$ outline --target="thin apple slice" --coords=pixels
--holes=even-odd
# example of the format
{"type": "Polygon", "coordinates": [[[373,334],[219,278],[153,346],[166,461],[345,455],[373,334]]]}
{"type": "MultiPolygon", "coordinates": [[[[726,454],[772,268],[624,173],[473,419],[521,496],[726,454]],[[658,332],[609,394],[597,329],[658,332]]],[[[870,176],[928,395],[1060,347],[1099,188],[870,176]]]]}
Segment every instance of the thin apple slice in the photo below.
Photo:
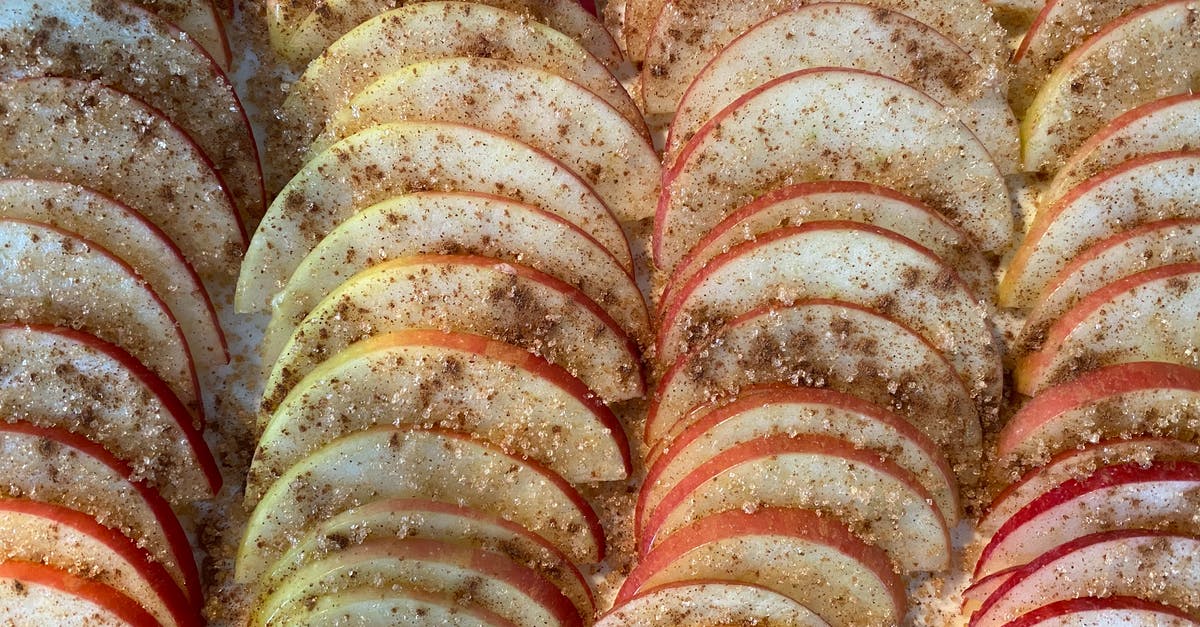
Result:
{"type": "Polygon", "coordinates": [[[94,190],[53,180],[11,179],[0,181],[0,218],[14,218],[43,223],[78,234],[112,253],[133,267],[162,299],[177,319],[199,368],[205,372],[229,362],[229,356],[226,341],[213,305],[200,279],[174,242],[159,228],[133,209],[94,190]]]}
{"type": "Polygon", "coordinates": [[[657,267],[670,272],[690,248],[725,217],[765,193],[794,183],[828,180],[860,180],[892,188],[921,200],[970,234],[981,248],[990,252],[1004,249],[1012,238],[1013,222],[1004,180],[986,148],[942,105],[904,83],[879,75],[848,69],[818,68],[787,74],[747,92],[707,122],[683,148],[673,166],[665,172],[655,221],[654,252],[657,267]]]}
{"type": "Polygon", "coordinates": [[[215,496],[221,485],[221,473],[202,434],[193,426],[192,417],[167,385],[125,350],[85,333],[66,328],[19,324],[0,324],[0,411],[7,421],[20,420],[46,427],[58,427],[88,437],[131,465],[139,477],[155,486],[171,503],[180,504],[215,496]]]}
{"type": "MultiPolygon", "coordinates": [[[[642,85],[645,110],[650,114],[673,113],[689,85],[709,61],[737,37],[765,19],[801,4],[790,0],[766,0],[747,5],[711,0],[671,0],[663,5],[650,37],[642,69],[642,85]]],[[[899,12],[933,27],[970,52],[972,57],[987,66],[1001,67],[1007,58],[1004,35],[981,0],[953,0],[935,3],[912,0],[866,0],[864,5],[899,12]]]]}
{"type": "Polygon", "coordinates": [[[73,575],[61,569],[29,561],[6,560],[0,563],[0,621],[14,625],[86,625],[90,627],[160,627],[160,623],[134,600],[111,587],[93,580],[73,575]]]}
{"type": "Polygon", "coordinates": [[[347,547],[384,538],[417,538],[448,542],[502,554],[519,564],[535,571],[559,588],[572,602],[582,617],[594,616],[597,608],[589,585],[571,560],[543,538],[511,522],[461,506],[422,499],[397,499],[375,501],[340,514],[322,523],[287,552],[262,579],[263,589],[272,589],[296,571],[347,547]]]}
{"type": "Polygon", "coordinates": [[[606,614],[596,623],[596,627],[697,627],[703,625],[777,625],[781,627],[828,627],[827,623],[808,608],[786,596],[761,586],[738,582],[716,581],[684,581],[665,585],[641,592],[606,614]]]}
{"type": "Polygon", "coordinates": [[[58,78],[38,78],[4,82],[0,94],[0,109],[7,112],[0,122],[0,131],[6,140],[0,144],[0,176],[51,179],[93,188],[135,209],[167,234],[208,283],[223,281],[235,275],[246,240],[236,210],[216,172],[203,154],[182,131],[164,117],[132,97],[97,84],[58,78]]]}
{"type": "Polygon", "coordinates": [[[292,390],[265,424],[247,479],[246,502],[252,505],[288,468],[332,439],[377,424],[432,424],[473,434],[505,449],[540,462],[573,483],[620,480],[630,474],[630,451],[621,423],[581,382],[566,371],[521,348],[476,335],[428,330],[408,330],[375,336],[351,345],[314,369],[292,390]]]}
{"type": "Polygon", "coordinates": [[[211,0],[134,0],[133,4],[144,7],[159,16],[185,33],[193,40],[224,70],[228,71],[231,67],[232,55],[224,26],[211,0]]]}
{"type": "Polygon", "coordinates": [[[882,551],[863,542],[834,518],[799,509],[760,508],[752,512],[733,510],[710,516],[677,533],[650,552],[633,570],[619,591],[615,605],[623,604],[641,591],[676,582],[716,578],[758,585],[789,597],[812,610],[832,626],[897,625],[906,613],[905,587],[882,551]]]}
{"type": "Polygon", "coordinates": [[[1041,209],[1005,272],[999,286],[998,297],[1001,305],[1009,307],[1029,307],[1057,273],[1083,251],[1101,241],[1141,224],[1168,219],[1200,219],[1200,209],[1194,201],[1200,194],[1200,151],[1157,153],[1129,161],[1092,177],[1049,206],[1041,209]]]}
{"type": "Polygon", "coordinates": [[[995,572],[985,577],[977,579],[962,592],[961,614],[968,617],[976,612],[996,590],[1000,588],[1009,578],[1018,571],[1019,566],[995,572]]]}
{"type": "Polygon", "coordinates": [[[484,194],[425,192],[393,197],[354,214],[325,237],[301,263],[278,297],[261,348],[264,363],[273,362],[299,323],[325,297],[355,273],[392,258],[424,254],[475,254],[520,263],[562,280],[583,292],[614,318],[626,333],[646,346],[652,340],[646,304],[635,280],[611,253],[583,231],[561,217],[526,204],[484,194]]]}
{"type": "Polygon", "coordinates": [[[388,198],[418,191],[478,192],[500,196],[529,204],[564,218],[584,230],[618,258],[626,269],[632,271],[632,255],[620,224],[591,188],[560,162],[510,138],[471,127],[442,123],[407,122],[375,126],[342,140],[306,164],[275,199],[250,243],[237,287],[236,306],[239,311],[266,311],[306,256],[340,223],[362,210],[388,198]]]}
{"type": "Polygon", "coordinates": [[[764,21],[733,40],[708,63],[682,95],[666,145],[667,163],[704,123],[742,95],[789,72],[814,67],[846,67],[885,75],[914,87],[948,108],[984,143],[1002,171],[1011,174],[1017,167],[1019,147],[1017,123],[998,81],[1000,74],[971,58],[969,53],[937,30],[886,7],[844,3],[821,3],[794,7],[764,21]]]}
{"type": "Polygon", "coordinates": [[[640,65],[644,60],[651,35],[658,17],[667,0],[627,0],[619,25],[622,29],[624,48],[627,57],[633,62],[640,65]]]}
{"type": "MultiPolygon", "coordinates": [[[[84,4],[74,0],[39,0],[35,2],[6,3],[0,10],[0,43],[7,52],[0,62],[0,78],[55,76],[95,81],[133,95],[167,116],[193,139],[210,159],[228,188],[247,225],[254,225],[264,209],[266,198],[252,129],[230,80],[204,51],[179,30],[157,16],[119,0],[103,5],[84,4]]],[[[143,150],[142,157],[159,168],[169,163],[168,158],[152,158],[143,150]]]]}
{"type": "Polygon", "coordinates": [[[1095,534],[1074,540],[1043,554],[1013,574],[984,604],[971,619],[970,627],[992,627],[1003,625],[1027,612],[1056,601],[1091,596],[1099,592],[1112,596],[1131,596],[1169,605],[1194,615],[1200,608],[1200,537],[1165,532],[1144,530],[1123,530],[1095,534]]]}
{"type": "Polygon", "coordinates": [[[106,526],[117,530],[133,540],[165,567],[196,608],[202,604],[200,577],[188,539],[178,519],[167,502],[149,485],[136,479],[130,468],[102,447],[81,436],[60,429],[39,427],[25,423],[13,422],[0,424],[0,476],[4,477],[2,496],[8,498],[23,498],[60,505],[87,514],[106,526]]]}
{"type": "Polygon", "coordinates": [[[38,324],[81,329],[127,351],[163,380],[187,407],[198,416],[202,414],[199,386],[187,343],[169,309],[130,266],[99,246],[74,234],[47,225],[3,217],[0,221],[0,266],[7,270],[0,274],[0,292],[5,296],[0,302],[0,319],[25,324],[38,324]]]}
{"type": "Polygon", "coordinates": [[[822,221],[774,230],[716,257],[677,290],[673,302],[664,308],[657,345],[659,360],[668,363],[697,346],[732,318],[764,305],[785,305],[800,299],[828,298],[872,308],[906,326],[939,350],[959,374],[969,393],[984,406],[999,400],[1001,381],[999,343],[987,321],[987,306],[972,295],[955,271],[927,250],[894,233],[865,224],[840,221],[822,221]]]}
{"type": "Polygon", "coordinates": [[[434,594],[411,589],[384,590],[368,585],[362,587],[343,590],[331,595],[316,597],[309,607],[297,610],[275,623],[279,627],[306,627],[312,625],[344,625],[348,624],[387,625],[394,627],[424,627],[431,625],[450,627],[522,627],[465,599],[459,599],[450,594],[434,594]]]}
{"type": "Polygon", "coordinates": [[[1172,95],[1194,92],[1200,82],[1200,48],[1194,44],[1200,37],[1200,8],[1191,0],[1167,0],[1128,13],[1111,22],[1064,58],[1041,86],[1022,120],[1022,160],[1025,171],[1056,172],[1085,140],[1113,118],[1142,104],[1172,95]]]}
{"type": "Polygon", "coordinates": [[[131,539],[99,523],[91,516],[55,504],[19,499],[0,498],[0,551],[5,559],[40,563],[111,587],[135,600],[162,625],[197,626],[202,624],[199,612],[194,608],[163,566],[157,562],[131,539]]]}
{"type": "Polygon", "coordinates": [[[319,523],[360,504],[383,499],[416,498],[454,502],[479,511],[504,518],[546,538],[578,563],[594,563],[604,557],[604,535],[594,511],[578,492],[557,475],[533,462],[514,457],[465,435],[438,429],[376,427],[341,437],[296,464],[276,482],[254,509],[239,550],[235,576],[240,583],[255,582],[292,546],[319,523]]]}
{"type": "Polygon", "coordinates": [[[729,215],[703,237],[676,267],[659,300],[660,306],[670,302],[677,286],[690,278],[712,259],[741,243],[755,239],[776,228],[823,220],[847,220],[866,223],[895,232],[928,249],[956,270],[976,294],[989,294],[995,289],[994,270],[966,233],[921,202],[884,187],[856,181],[823,181],[787,186],[767,193],[729,215]]]}
{"type": "MultiPolygon", "coordinates": [[[[331,116],[322,133],[313,142],[307,154],[316,155],[344,137],[376,124],[409,120],[439,121],[464,124],[489,130],[519,140],[558,159],[584,178],[622,221],[635,221],[652,216],[658,196],[660,161],[643,128],[630,123],[617,110],[589,90],[565,78],[537,68],[491,59],[472,57],[456,57],[419,62],[402,68],[367,86],[331,116]]],[[[573,5],[575,0],[560,0],[573,5]]]]}
{"type": "Polygon", "coordinates": [[[1200,367],[1200,327],[1195,323],[1200,317],[1200,263],[1168,265],[1138,273],[1119,280],[1087,296],[1050,327],[1040,350],[1021,357],[1014,372],[1016,390],[1029,396],[1095,368],[1121,363],[1148,361],[1174,363],[1194,368],[1200,367]]]}
{"type": "Polygon", "coordinates": [[[780,435],[750,440],[718,453],[673,485],[647,519],[640,547],[643,556],[689,525],[720,512],[768,507],[808,509],[843,522],[870,544],[883,549],[900,573],[935,572],[950,567],[950,538],[946,523],[926,492],[909,472],[870,451],[858,449],[846,441],[823,435],[780,435]]]}
{"type": "Polygon", "coordinates": [[[1008,623],[1005,627],[1031,627],[1105,625],[1153,625],[1161,627],[1193,627],[1200,624],[1198,620],[1178,608],[1127,596],[1111,596],[1107,597],[1083,597],[1054,602],[1026,613],[1017,619],[1008,623]]]}
{"type": "Polygon", "coordinates": [[[521,265],[478,256],[458,255],[424,255],[398,258],[373,267],[352,277],[327,296],[298,326],[271,369],[264,390],[261,409],[272,412],[295,385],[314,368],[353,343],[375,335],[412,328],[427,328],[474,333],[516,345],[566,369],[606,402],[627,400],[644,395],[644,382],[638,348],[600,307],[574,288],[553,277],[521,265]]]}

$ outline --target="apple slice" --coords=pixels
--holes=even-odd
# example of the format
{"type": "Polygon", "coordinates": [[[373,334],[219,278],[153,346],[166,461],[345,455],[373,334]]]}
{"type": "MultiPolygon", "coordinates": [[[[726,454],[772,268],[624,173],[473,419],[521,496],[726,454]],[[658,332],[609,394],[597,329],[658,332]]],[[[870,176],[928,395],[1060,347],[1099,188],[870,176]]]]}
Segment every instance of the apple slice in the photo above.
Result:
{"type": "Polygon", "coordinates": [[[710,516],[678,532],[657,547],[634,568],[619,591],[615,605],[620,606],[640,592],[670,583],[717,578],[757,585],[794,599],[834,626],[898,625],[906,612],[905,588],[884,553],[856,538],[848,529],[834,518],[799,509],[761,508],[749,513],[737,509],[710,516]]]}
{"type": "MultiPolygon", "coordinates": [[[[660,161],[642,126],[635,126],[601,98],[570,80],[537,68],[477,56],[429,60],[404,67],[366,87],[332,115],[324,130],[310,146],[308,155],[318,154],[336,141],[375,124],[412,120],[451,122],[482,128],[519,140],[558,159],[584,178],[622,221],[635,221],[652,216],[658,196],[660,161]]],[[[573,5],[575,0],[560,0],[573,5]]]]}
{"type": "Polygon", "coordinates": [[[263,340],[262,353],[265,364],[274,361],[297,325],[326,296],[355,273],[392,258],[415,255],[448,253],[481,255],[522,264],[554,276],[580,290],[610,314],[627,334],[647,346],[651,340],[649,313],[635,280],[612,254],[583,231],[561,217],[532,206],[485,194],[426,192],[389,198],[350,217],[325,237],[301,263],[279,296],[263,340]]]}
{"type": "MultiPolygon", "coordinates": [[[[649,40],[642,71],[643,98],[647,114],[673,113],[686,89],[707,63],[736,38],[763,20],[794,7],[799,3],[782,0],[770,0],[749,5],[710,0],[672,0],[663,5],[649,40]]],[[[981,0],[954,0],[933,3],[914,0],[870,0],[864,3],[872,7],[899,12],[933,27],[970,52],[972,57],[987,66],[1003,66],[1007,56],[1004,33],[994,22],[981,0]]]]}
{"type": "Polygon", "coordinates": [[[627,479],[631,467],[629,447],[621,423],[584,385],[565,371],[521,348],[476,335],[428,330],[408,330],[375,336],[351,345],[314,369],[288,395],[264,426],[247,480],[246,503],[253,504],[288,468],[332,439],[377,424],[435,424],[478,436],[504,449],[538,461],[573,483],[627,479]]]}
{"type": "MultiPolygon", "coordinates": [[[[228,187],[247,225],[253,225],[265,208],[265,193],[252,129],[230,80],[202,49],[172,25],[157,16],[119,0],[102,6],[70,0],[39,0],[35,2],[6,3],[0,10],[0,45],[7,53],[0,61],[0,78],[58,76],[102,83],[141,99],[179,125],[209,158],[228,187]],[[39,46],[27,45],[36,40],[39,46]]],[[[170,162],[169,157],[150,158],[143,148],[142,158],[160,169],[170,162]]],[[[137,176],[130,176],[125,183],[137,182],[137,176]]],[[[100,168],[93,166],[92,175],[100,168]]]]}
{"type": "Polygon", "coordinates": [[[690,278],[712,259],[741,243],[753,240],[777,228],[824,220],[847,220],[866,223],[897,233],[928,249],[956,270],[976,294],[990,294],[995,288],[994,270],[967,234],[921,202],[887,188],[857,181],[822,181],[787,186],[767,193],[729,215],[700,240],[676,267],[659,300],[660,306],[670,302],[678,285],[690,278]]]}
{"type": "Polygon", "coordinates": [[[178,246],[208,284],[234,276],[246,239],[231,199],[205,156],[179,128],[150,108],[131,97],[98,84],[58,78],[39,78],[5,82],[0,90],[0,109],[8,112],[0,121],[5,140],[0,146],[0,176],[51,179],[93,188],[131,207],[162,229],[178,246]]]}
{"type": "Polygon", "coordinates": [[[320,522],[360,504],[383,499],[418,498],[453,502],[489,514],[501,517],[542,536],[579,563],[595,563],[604,557],[604,534],[591,506],[565,480],[534,462],[517,458],[462,434],[436,429],[374,427],[339,438],[293,466],[266,494],[253,511],[239,550],[235,576],[243,584],[258,580],[290,548],[320,522]]]}
{"type": "Polygon", "coordinates": [[[581,617],[595,616],[596,606],[589,584],[571,560],[544,539],[520,526],[493,516],[452,504],[419,499],[377,500],[340,514],[322,523],[287,552],[262,579],[262,589],[272,589],[298,570],[320,559],[324,559],[348,546],[375,541],[381,538],[418,538],[468,546],[504,555],[516,563],[535,571],[562,591],[575,606],[581,617]]]}
{"type": "Polygon", "coordinates": [[[774,230],[716,257],[678,289],[663,315],[657,344],[659,360],[666,363],[698,346],[730,319],[756,308],[814,298],[834,299],[873,309],[909,328],[940,351],[959,374],[968,391],[984,406],[1000,399],[1001,371],[998,341],[987,321],[987,305],[973,296],[955,271],[927,250],[894,233],[865,224],[840,221],[822,221],[774,230]]]}
{"type": "Polygon", "coordinates": [[[149,485],[136,479],[129,467],[102,447],[81,436],[56,428],[44,428],[20,422],[0,423],[0,476],[5,477],[1,497],[22,498],[60,505],[85,514],[129,537],[164,566],[195,607],[200,608],[202,601],[199,574],[188,538],[169,504],[149,485]]]}
{"type": "Polygon", "coordinates": [[[1200,610],[1200,537],[1165,532],[1142,530],[1123,530],[1099,533],[1077,539],[1055,548],[1018,570],[992,594],[971,620],[970,627],[991,627],[1003,625],[1032,610],[1056,601],[1091,596],[1100,591],[1109,596],[1132,596],[1169,605],[1193,614],[1200,610]]]}
{"type": "Polygon", "coordinates": [[[160,623],[134,600],[109,586],[94,580],[72,575],[61,569],[29,561],[6,560],[0,563],[0,621],[13,625],[86,625],[90,627],[160,627],[160,623]]]}
{"type": "Polygon", "coordinates": [[[338,591],[334,594],[314,598],[310,606],[299,610],[290,607],[291,613],[276,624],[280,627],[303,627],[311,625],[343,625],[348,624],[389,625],[395,627],[424,627],[428,625],[439,625],[447,627],[522,627],[465,599],[458,599],[448,594],[435,594],[410,589],[382,590],[370,585],[338,591]]]}
{"type": "Polygon", "coordinates": [[[0,218],[16,218],[42,223],[79,234],[122,259],[137,271],[163,300],[178,321],[198,366],[206,372],[228,363],[229,357],[226,341],[214,308],[200,279],[173,241],[159,228],[131,208],[94,190],[51,180],[11,179],[0,181],[0,218]]]}
{"type": "Polygon", "coordinates": [[[632,255],[619,222],[591,188],[561,163],[513,139],[471,127],[442,123],[407,122],[374,126],[341,141],[307,163],[276,198],[251,241],[238,283],[236,306],[239,311],[265,311],[306,256],[340,223],[362,210],[388,198],[418,191],[448,191],[487,193],[530,204],[568,220],[592,236],[619,259],[626,269],[632,271],[632,255]]]}
{"type": "Polygon", "coordinates": [[[666,146],[667,163],[704,123],[742,95],[789,72],[814,67],[844,67],[877,73],[899,80],[919,90],[950,109],[982,141],[1004,173],[1016,171],[1019,150],[1017,124],[993,69],[972,59],[969,53],[937,30],[888,8],[861,4],[821,3],[794,7],[764,21],[733,40],[708,63],[682,95],[666,146]]]}
{"type": "Polygon", "coordinates": [[[0,319],[27,324],[38,324],[81,329],[127,351],[163,380],[194,414],[200,416],[202,411],[198,382],[187,344],[170,310],[127,264],[99,246],[74,234],[46,225],[3,217],[0,221],[0,266],[7,270],[0,274],[0,292],[5,296],[0,302],[0,319]]]}
{"type": "Polygon", "coordinates": [[[1128,596],[1111,596],[1102,598],[1094,597],[1083,597],[1055,602],[1028,612],[1017,619],[1008,623],[1006,627],[1031,627],[1051,625],[1153,625],[1163,627],[1193,627],[1200,624],[1198,620],[1177,608],[1128,596]]]}
{"type": "Polygon", "coordinates": [[[379,334],[411,328],[427,328],[475,333],[521,347],[570,372],[607,403],[642,397],[645,392],[639,350],[608,315],[584,294],[559,280],[525,266],[484,257],[461,255],[425,255],[397,258],[356,274],[323,300],[298,327],[272,367],[264,389],[261,409],[272,412],[295,385],[319,364],[355,342],[379,334]]]}
{"type": "Polygon", "coordinates": [[[892,188],[921,200],[968,232],[985,251],[1003,250],[1012,238],[1013,222],[1004,180],[986,148],[946,108],[917,90],[891,78],[850,69],[817,68],[784,75],[746,93],[707,122],[681,150],[673,166],[665,172],[655,221],[654,242],[655,262],[659,268],[670,272],[696,242],[728,215],[764,193],[795,183],[826,180],[860,180],[892,188]]]}
{"type": "Polygon", "coordinates": [[[1021,568],[1018,566],[995,572],[982,578],[977,579],[962,592],[961,615],[968,617],[975,613],[992,594],[1021,568]]]}
{"type": "Polygon", "coordinates": [[[1200,37],[1200,8],[1191,0],[1167,0],[1128,13],[1112,21],[1063,59],[1042,85],[1022,119],[1022,157],[1024,170],[1048,173],[1060,169],[1067,159],[1088,137],[1118,115],[1145,103],[1168,96],[1195,91],[1200,77],[1200,49],[1194,44],[1200,37]]]}
{"type": "Polygon", "coordinates": [[[985,0],[985,4],[991,11],[994,19],[1009,33],[1022,33],[1028,30],[1033,21],[1044,5],[1046,0],[985,0]]]}
{"type": "Polygon", "coordinates": [[[171,503],[180,504],[215,496],[221,485],[221,473],[203,436],[193,425],[191,416],[166,384],[127,352],[86,333],[66,328],[19,324],[0,324],[0,411],[8,421],[19,420],[47,427],[58,427],[88,437],[131,465],[142,479],[155,486],[171,503]]]}
{"type": "Polygon", "coordinates": [[[5,559],[40,563],[111,587],[135,600],[162,625],[195,626],[203,624],[198,611],[191,604],[163,566],[126,536],[97,522],[93,517],[55,504],[19,499],[0,499],[0,549],[5,559]]]}
{"type": "MultiPolygon", "coordinates": [[[[627,0],[619,21],[615,24],[609,22],[610,31],[615,25],[621,28],[626,56],[635,64],[640,64],[644,61],[649,40],[658,17],[667,0],[627,0]]],[[[615,3],[605,3],[610,5],[615,3]]]]}
{"type": "Polygon", "coordinates": [[[1122,363],[1145,361],[1174,363],[1195,368],[1200,367],[1200,326],[1195,324],[1200,317],[1200,263],[1169,265],[1141,272],[1119,280],[1087,296],[1055,323],[1047,332],[1041,349],[1022,357],[1014,372],[1016,390],[1030,396],[1048,387],[1098,367],[1122,363]]]}
{"type": "Polygon", "coordinates": [[[1039,211],[1024,240],[1014,255],[1000,283],[998,294],[1000,305],[1008,307],[1029,307],[1055,275],[1086,249],[1105,239],[1142,224],[1161,220],[1187,218],[1200,219],[1200,210],[1194,201],[1200,193],[1200,152],[1172,152],[1154,154],[1132,160],[1092,177],[1052,204],[1039,211]]]}
{"type": "Polygon", "coordinates": [[[149,10],[184,32],[193,40],[224,70],[230,70],[232,55],[224,26],[211,0],[134,0],[134,4],[149,10]]]}
{"type": "Polygon", "coordinates": [[[253,627],[265,627],[308,605],[317,598],[334,596],[343,590],[355,588],[363,582],[375,582],[377,588],[414,589],[471,601],[517,624],[533,627],[583,627],[582,619],[563,593],[535,572],[516,563],[503,554],[442,541],[415,538],[393,539],[367,541],[332,553],[327,557],[299,569],[255,607],[249,625],[253,627]]]}
{"type": "Polygon", "coordinates": [[[761,586],[737,582],[717,581],[685,581],[665,585],[641,592],[605,615],[596,623],[596,627],[673,627],[685,625],[784,625],[790,627],[827,627],[827,623],[808,608],[786,596],[761,586]]]}
{"type": "Polygon", "coordinates": [[[671,536],[697,521],[722,512],[767,507],[808,509],[843,522],[869,543],[884,550],[900,573],[937,572],[949,568],[950,539],[946,524],[927,493],[909,472],[870,451],[856,449],[850,442],[827,436],[782,434],[750,440],[716,454],[670,488],[647,519],[640,546],[643,557],[671,536]]]}

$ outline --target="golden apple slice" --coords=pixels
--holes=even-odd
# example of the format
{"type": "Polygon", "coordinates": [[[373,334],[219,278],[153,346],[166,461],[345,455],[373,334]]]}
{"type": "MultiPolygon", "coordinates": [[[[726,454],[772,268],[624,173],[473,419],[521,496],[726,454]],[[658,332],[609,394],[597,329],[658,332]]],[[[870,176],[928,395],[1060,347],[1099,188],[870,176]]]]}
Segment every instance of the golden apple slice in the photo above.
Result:
{"type": "Polygon", "coordinates": [[[1006,248],[1012,235],[1013,221],[1004,180],[984,145],[939,103],[897,80],[856,70],[820,68],[785,75],[748,92],[706,123],[681,151],[674,165],[663,176],[663,188],[655,220],[654,251],[657,266],[669,272],[696,242],[731,213],[769,191],[796,183],[827,180],[860,180],[895,189],[928,204],[972,236],[980,247],[991,252],[1006,248]]]}
{"type": "Polygon", "coordinates": [[[473,333],[517,345],[570,372],[607,403],[641,397],[644,392],[639,350],[608,315],[581,292],[550,276],[524,266],[484,257],[457,255],[400,257],[357,274],[324,299],[300,324],[272,367],[263,393],[262,410],[273,411],[293,387],[317,365],[357,341],[388,332],[420,328],[473,333]]]}
{"type": "Polygon", "coordinates": [[[409,330],[375,336],[349,346],[315,368],[292,390],[265,424],[247,479],[246,500],[251,505],[291,466],[329,441],[347,433],[378,424],[432,424],[474,434],[505,449],[543,463],[572,483],[625,479],[630,471],[630,454],[623,428],[612,413],[578,380],[562,369],[523,349],[477,335],[429,330],[409,330]]]}
{"type": "Polygon", "coordinates": [[[141,6],[153,12],[185,33],[199,45],[224,70],[230,70],[232,57],[224,26],[211,0],[134,0],[133,4],[141,6]]]}
{"type": "Polygon", "coordinates": [[[790,627],[828,627],[827,623],[808,608],[786,596],[761,586],[716,580],[676,582],[641,592],[613,609],[596,623],[596,627],[698,627],[704,625],[775,625],[790,627]]]}
{"type": "Polygon", "coordinates": [[[73,575],[61,569],[31,561],[8,560],[0,563],[0,621],[13,625],[86,625],[90,627],[160,627],[160,623],[133,599],[108,585],[83,577],[73,575]]]}
{"type": "Polygon", "coordinates": [[[730,42],[696,77],[681,98],[666,146],[667,163],[702,125],[743,94],[785,74],[806,68],[827,67],[846,67],[885,75],[910,85],[947,107],[982,141],[1003,173],[1016,171],[1019,151],[1018,128],[995,72],[971,58],[968,52],[933,28],[887,8],[855,4],[818,3],[791,9],[760,23],[730,42]]]}
{"type": "Polygon", "coordinates": [[[402,68],[367,86],[334,114],[309,149],[310,156],[324,150],[338,140],[375,124],[408,120],[420,120],[458,123],[486,129],[519,140],[560,160],[590,184],[621,221],[633,221],[652,216],[658,195],[660,162],[657,154],[645,135],[644,125],[635,126],[598,96],[566,78],[535,68],[492,59],[469,57],[429,60],[402,68]]]}
{"type": "Polygon", "coordinates": [[[362,504],[385,499],[417,498],[456,503],[512,522],[542,536],[578,563],[595,563],[604,557],[604,534],[594,511],[578,492],[559,476],[530,461],[520,459],[462,434],[436,429],[374,427],[339,438],[296,464],[270,489],[252,512],[239,550],[235,576],[240,583],[256,582],[285,552],[323,521],[362,504]]]}
{"type": "Polygon", "coordinates": [[[1191,0],[1170,0],[1145,7],[1112,21],[1063,59],[1042,85],[1022,120],[1022,160],[1024,170],[1048,173],[1056,172],[1083,142],[1108,121],[1137,106],[1171,95],[1194,92],[1200,85],[1200,47],[1194,44],[1200,37],[1200,8],[1191,0]]]}
{"type": "Polygon", "coordinates": [[[343,140],[307,163],[275,199],[250,243],[238,282],[236,305],[239,311],[265,311],[304,259],[320,241],[345,220],[367,207],[392,197],[419,191],[475,192],[496,195],[529,204],[559,216],[581,228],[614,254],[626,269],[632,271],[632,257],[621,225],[589,186],[558,161],[516,140],[475,128],[447,123],[406,122],[374,126],[343,140]]]}
{"type": "Polygon", "coordinates": [[[309,606],[293,612],[276,623],[279,627],[306,627],[312,625],[376,624],[394,627],[424,627],[431,625],[450,627],[522,627],[465,599],[458,599],[452,594],[439,595],[415,590],[384,590],[368,585],[344,590],[331,595],[316,597],[309,606]]]}

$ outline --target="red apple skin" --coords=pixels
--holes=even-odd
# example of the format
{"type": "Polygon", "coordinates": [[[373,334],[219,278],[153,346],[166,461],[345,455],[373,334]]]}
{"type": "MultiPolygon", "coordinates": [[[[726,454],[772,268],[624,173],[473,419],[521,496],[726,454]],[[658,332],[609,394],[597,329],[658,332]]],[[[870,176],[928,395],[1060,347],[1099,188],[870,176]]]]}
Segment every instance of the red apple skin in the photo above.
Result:
{"type": "Polygon", "coordinates": [[[979,609],[984,602],[1010,577],[1021,567],[1017,566],[1001,570],[979,579],[966,588],[962,594],[961,608],[964,615],[969,615],[979,609]]]}
{"type": "Polygon", "coordinates": [[[1104,598],[1086,597],[1057,601],[1027,613],[1008,623],[1003,627],[1034,627],[1045,622],[1061,620],[1073,614],[1108,611],[1121,611],[1134,613],[1148,625],[1182,626],[1199,624],[1196,619],[1179,609],[1172,606],[1152,602],[1134,597],[1122,596],[1113,596],[1104,598]]]}
{"type": "Polygon", "coordinates": [[[62,570],[36,563],[12,560],[0,562],[0,580],[13,580],[27,584],[31,583],[52,588],[88,601],[106,610],[133,627],[160,627],[159,623],[134,600],[107,585],[88,579],[72,575],[62,570]]]}

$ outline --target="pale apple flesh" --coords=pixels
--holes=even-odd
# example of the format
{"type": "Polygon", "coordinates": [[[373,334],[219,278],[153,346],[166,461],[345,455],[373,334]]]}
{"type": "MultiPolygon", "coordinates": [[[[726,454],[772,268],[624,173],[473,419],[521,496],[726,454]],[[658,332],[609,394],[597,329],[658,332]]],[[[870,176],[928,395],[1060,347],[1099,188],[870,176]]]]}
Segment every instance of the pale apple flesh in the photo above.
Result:
{"type": "Polygon", "coordinates": [[[1128,625],[1141,624],[1162,627],[1195,627],[1200,621],[1178,608],[1129,596],[1110,596],[1106,597],[1086,597],[1057,601],[1031,611],[1009,623],[1007,627],[1035,627],[1039,626],[1084,627],[1091,625],[1128,625]]]}
{"type": "Polygon", "coordinates": [[[596,627],[703,627],[707,625],[777,625],[789,627],[827,627],[827,623],[811,610],[791,598],[761,586],[738,582],[716,581],[686,581],[665,585],[641,592],[607,613],[596,623],[596,627]]]}
{"type": "Polygon", "coordinates": [[[439,595],[415,590],[380,590],[372,585],[358,588],[342,590],[332,595],[317,597],[310,607],[293,613],[277,623],[281,627],[304,627],[310,625],[354,624],[385,625],[396,627],[423,627],[433,624],[449,627],[522,627],[497,614],[448,594],[439,595]]]}
{"type": "Polygon", "coordinates": [[[214,61],[222,69],[227,71],[231,68],[232,55],[224,26],[213,3],[209,0],[136,0],[133,4],[140,5],[156,14],[185,33],[199,45],[214,61]]]}
{"type": "Polygon", "coordinates": [[[109,586],[90,579],[73,575],[61,569],[30,561],[7,560],[0,563],[0,620],[12,625],[85,624],[91,627],[157,627],[161,624],[134,600],[109,586]]]}

